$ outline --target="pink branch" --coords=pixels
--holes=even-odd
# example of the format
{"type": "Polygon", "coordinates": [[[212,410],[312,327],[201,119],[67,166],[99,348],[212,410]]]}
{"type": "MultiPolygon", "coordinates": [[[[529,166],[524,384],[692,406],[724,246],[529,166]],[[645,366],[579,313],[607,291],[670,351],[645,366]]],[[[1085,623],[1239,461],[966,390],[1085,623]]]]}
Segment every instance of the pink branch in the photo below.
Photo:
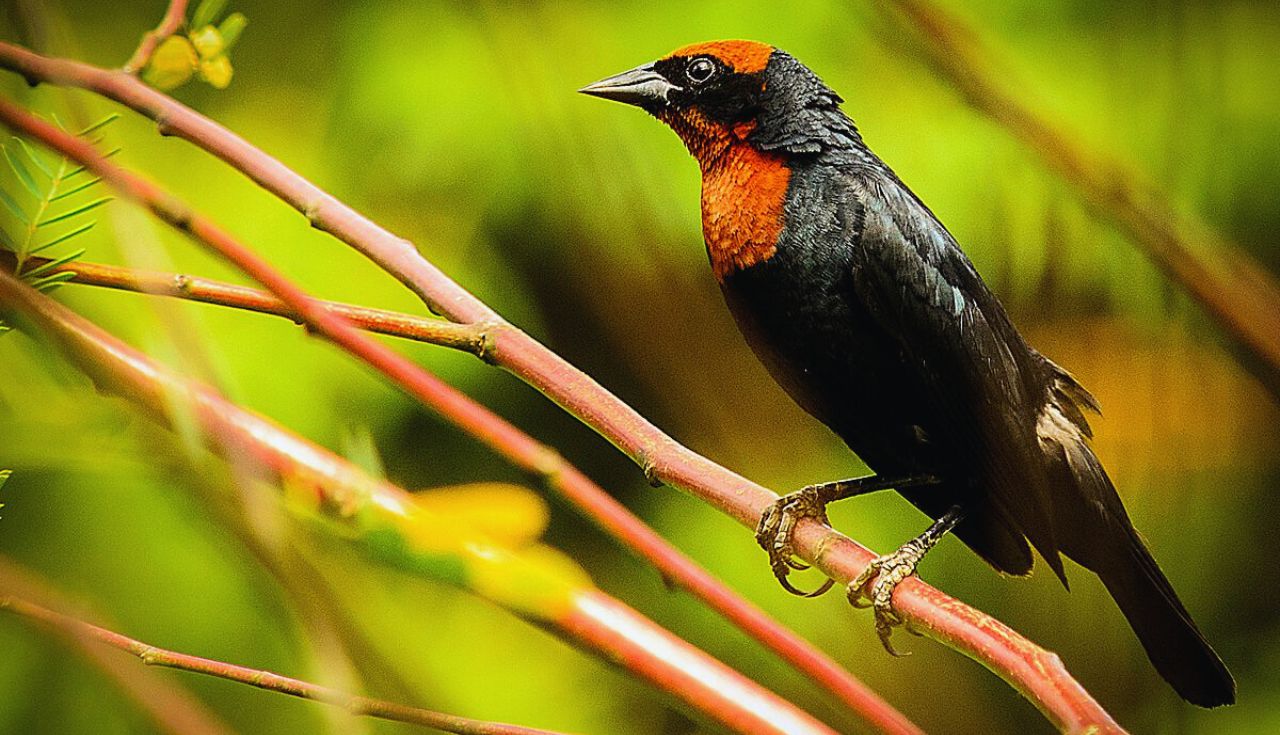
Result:
{"type": "Polygon", "coordinates": [[[208,675],[341,708],[352,714],[419,725],[461,735],[557,735],[552,731],[476,720],[351,694],[273,673],[159,648],[15,597],[0,597],[0,609],[27,618],[77,637],[89,638],[138,657],[145,664],[170,668],[208,675]]]}
{"type": "MultiPolygon", "coordinates": [[[[28,322],[53,341],[102,388],[132,401],[165,423],[171,399],[184,396],[208,446],[226,458],[253,461],[282,486],[313,490],[319,508],[329,509],[336,521],[356,520],[369,513],[408,525],[421,524],[412,495],[387,481],[375,479],[347,461],[265,419],[227,401],[211,387],[182,378],[47,297],[0,271],[0,303],[23,314],[28,322]]],[[[754,735],[835,735],[832,731],[793,705],[680,639],[621,602],[586,584],[581,584],[542,619],[558,632],[606,660],[618,664],[739,733],[754,735]],[[680,688],[669,688],[673,682],[680,682],[680,688]]],[[[485,548],[486,559],[504,554],[500,547],[485,548]]],[[[518,613],[508,602],[490,597],[518,613]]]]}
{"type": "Polygon", "coordinates": [[[175,33],[185,20],[186,10],[189,0],[170,0],[168,7],[159,25],[153,30],[145,34],[137,49],[123,67],[123,71],[128,74],[136,74],[146,66],[155,50],[162,41],[175,33]]]}
{"type": "MultiPolygon", "coordinates": [[[[131,78],[72,61],[49,59],[7,44],[0,44],[0,64],[26,76],[33,83],[45,81],[88,89],[115,100],[155,120],[164,134],[179,136],[216,155],[306,215],[313,225],[334,235],[374,260],[413,290],[438,313],[484,329],[490,348],[485,355],[532,385],[602,434],[643,467],[647,477],[680,487],[751,528],[777,495],[687,449],[550,350],[502,319],[423,258],[408,241],[387,232],[241,138],[211,120],[131,78]]],[[[986,665],[1025,695],[1060,728],[1071,731],[1121,732],[1119,726],[1071,677],[1058,658],[985,615],[913,578],[898,588],[894,603],[912,625],[986,665]]],[[[875,555],[837,532],[806,520],[796,528],[798,554],[839,582],[851,581],[875,555]]]]}
{"type": "MultiPolygon", "coordinates": [[[[287,306],[290,316],[373,367],[414,398],[432,408],[516,466],[544,479],[548,486],[565,496],[614,537],[658,568],[669,579],[682,586],[835,693],[869,724],[884,732],[909,733],[919,730],[866,686],[804,640],[752,605],[660,536],[573,465],[555,452],[416,364],[358,331],[347,319],[314,300],[262,259],[212,222],[187,208],[154,184],[113,165],[86,142],[64,132],[9,103],[0,100],[0,121],[77,161],[126,196],[145,205],[161,219],[237,265],[287,306]]],[[[483,345],[500,345],[484,326],[483,345]]],[[[516,331],[507,326],[504,333],[515,337],[516,331]]]]}

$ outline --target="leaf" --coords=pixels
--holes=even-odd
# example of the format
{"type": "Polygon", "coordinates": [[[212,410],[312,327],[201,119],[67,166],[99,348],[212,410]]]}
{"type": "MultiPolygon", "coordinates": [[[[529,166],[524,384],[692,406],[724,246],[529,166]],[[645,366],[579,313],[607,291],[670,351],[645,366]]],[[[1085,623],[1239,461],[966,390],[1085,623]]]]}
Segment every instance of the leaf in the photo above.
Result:
{"type": "Polygon", "coordinates": [[[220,31],[216,27],[209,25],[192,32],[189,37],[199,56],[204,60],[212,59],[222,54],[225,49],[225,44],[220,31]]]}
{"type": "Polygon", "coordinates": [[[17,202],[4,190],[0,187],[0,202],[13,213],[15,217],[25,225],[30,224],[30,219],[17,202]]]}
{"type": "Polygon", "coordinates": [[[117,113],[111,113],[102,119],[80,131],[77,135],[83,137],[102,128],[118,119],[121,116],[117,113]]]}
{"type": "Polygon", "coordinates": [[[35,281],[31,283],[31,287],[41,292],[47,293],[74,279],[77,275],[73,272],[68,271],[53,274],[44,278],[35,281]]]}
{"type": "Polygon", "coordinates": [[[190,27],[199,28],[212,24],[215,18],[222,14],[226,4],[226,0],[203,0],[197,7],[191,19],[190,27]]]}
{"type": "Polygon", "coordinates": [[[5,146],[4,151],[7,159],[15,173],[26,188],[36,200],[42,200],[43,196],[30,173],[22,163],[20,159],[15,155],[10,147],[5,146]]]}
{"type": "Polygon", "coordinates": [[[222,36],[223,46],[223,52],[225,53],[231,49],[236,43],[247,24],[247,19],[243,13],[235,12],[226,17],[219,26],[219,30],[222,36]]]}
{"type": "Polygon", "coordinates": [[[82,256],[87,251],[83,248],[47,262],[22,273],[22,278],[32,279],[54,270],[75,260],[82,256]]]}
{"type": "Polygon", "coordinates": [[[32,148],[22,138],[15,138],[15,139],[31,161],[47,178],[52,179],[54,175],[32,148]]]}
{"type": "MultiPolygon", "coordinates": [[[[12,470],[0,470],[0,488],[1,490],[12,474],[12,470]]],[[[0,335],[12,329],[0,322],[0,335]]],[[[0,508],[4,508],[4,504],[0,502],[0,508]]]]}
{"type": "Polygon", "coordinates": [[[92,210],[112,200],[114,197],[103,197],[87,203],[67,212],[48,218],[38,223],[36,227],[42,227],[62,221],[92,210]]]}
{"type": "Polygon", "coordinates": [[[211,59],[200,61],[200,74],[210,85],[217,89],[224,89],[230,84],[233,73],[233,69],[228,57],[224,55],[211,59]]]}
{"type": "Polygon", "coordinates": [[[189,81],[196,69],[199,57],[191,43],[187,38],[180,36],[169,36],[157,47],[142,75],[145,82],[161,90],[170,90],[182,85],[189,81]]]}
{"type": "Polygon", "coordinates": [[[537,493],[518,485],[495,483],[477,483],[422,491],[413,494],[418,506],[444,519],[480,531],[502,545],[512,548],[524,547],[537,540],[545,530],[549,520],[549,510],[547,504],[537,493]]]}
{"type": "Polygon", "coordinates": [[[88,231],[96,225],[96,221],[91,221],[64,234],[50,241],[30,250],[29,255],[38,253],[62,243],[88,231]]]}
{"type": "Polygon", "coordinates": [[[58,201],[70,197],[87,189],[100,182],[100,178],[97,177],[87,182],[81,184],[65,192],[60,193],[54,196],[50,200],[51,202],[58,201]]]}

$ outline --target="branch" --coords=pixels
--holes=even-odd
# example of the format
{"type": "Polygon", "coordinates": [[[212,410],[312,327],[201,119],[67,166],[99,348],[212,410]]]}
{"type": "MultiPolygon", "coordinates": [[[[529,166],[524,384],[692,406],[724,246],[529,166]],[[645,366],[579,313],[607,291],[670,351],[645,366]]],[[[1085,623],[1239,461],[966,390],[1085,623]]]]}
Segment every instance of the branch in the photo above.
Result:
{"type": "Polygon", "coordinates": [[[162,41],[175,33],[185,20],[186,10],[189,0],[170,0],[168,7],[159,25],[153,30],[145,34],[139,45],[128,61],[124,64],[123,71],[127,74],[136,74],[146,66],[155,50],[162,41]]]}
{"type": "MultiPolygon", "coordinates": [[[[99,670],[104,675],[151,720],[157,730],[175,735],[229,735],[233,731],[190,692],[151,671],[139,671],[118,658],[110,655],[94,642],[75,630],[55,629],[58,638],[69,648],[99,670]]],[[[71,608],[61,594],[52,589],[38,577],[0,555],[0,611],[6,608],[7,595],[18,595],[37,600],[45,604],[71,608]]]]}
{"type": "Polygon", "coordinates": [[[347,693],[266,671],[190,655],[156,647],[13,596],[0,596],[0,609],[29,619],[79,638],[87,637],[135,656],[145,664],[188,671],[225,679],[255,687],[342,708],[351,714],[424,726],[461,735],[557,735],[552,731],[476,720],[347,693]]]}
{"type": "Polygon", "coordinates": [[[416,574],[464,587],[519,615],[539,622],[598,655],[623,667],[737,732],[753,735],[832,735],[832,731],[799,709],[591,585],[584,572],[542,548],[518,549],[497,543],[459,519],[437,515],[418,505],[413,496],[390,482],[372,477],[351,463],[260,416],[232,404],[207,385],[185,379],[0,270],[0,303],[20,316],[19,327],[33,328],[54,342],[103,390],[125,397],[162,422],[170,423],[174,399],[181,399],[207,447],[227,459],[255,466],[289,496],[291,509],[304,506],[379,559],[416,574]]]}
{"type": "Polygon", "coordinates": [[[992,72],[989,53],[974,30],[955,15],[925,0],[889,0],[876,4],[895,28],[920,40],[919,49],[938,74],[953,84],[972,107],[992,118],[1074,186],[1093,212],[1117,225],[1167,277],[1197,301],[1245,358],[1244,364],[1276,397],[1280,398],[1280,287],[1273,276],[1234,243],[1197,218],[1179,213],[1155,187],[1125,164],[1087,150],[1077,137],[1031,109],[1005,80],[1007,75],[992,72]]]}
{"type": "MultiPolygon", "coordinates": [[[[918,728],[835,662],[750,603],[665,540],[660,535],[559,454],[408,359],[358,331],[345,317],[324,307],[225,231],[153,184],[111,163],[87,142],[66,133],[10,103],[0,100],[0,122],[66,155],[134,201],[143,204],[159,218],[232,263],[264,286],[286,306],[289,316],[376,369],[412,397],[431,408],[519,468],[542,479],[552,489],[569,499],[605,530],[656,567],[668,579],[685,588],[833,692],[870,725],[885,732],[918,732],[918,728]]],[[[491,335],[485,327],[480,347],[490,344],[491,335]]]]}
{"type": "MultiPolygon", "coordinates": [[[[642,467],[651,481],[668,483],[689,492],[752,529],[777,495],[684,447],[578,369],[509,323],[431,264],[406,240],[391,234],[222,126],[132,78],[70,60],[46,58],[16,46],[0,43],[0,66],[24,75],[30,83],[47,82],[87,89],[121,103],[156,121],[162,134],[179,136],[220,158],[304,214],[311,223],[371,258],[422,298],[435,311],[459,323],[482,324],[490,346],[485,355],[552,399],[613,443],[642,467]]],[[[973,609],[912,577],[895,589],[894,606],[909,624],[982,663],[1016,688],[1061,729],[1074,732],[1093,727],[1099,732],[1121,732],[1120,728],[1071,676],[1058,658],[987,615],[973,609]]],[[[875,557],[869,550],[828,527],[804,518],[794,531],[798,555],[837,581],[848,583],[875,557]]],[[[742,626],[721,600],[702,598],[742,626]]],[[[794,654],[778,651],[801,668],[794,654]]]]}
{"type": "MultiPolygon", "coordinates": [[[[69,282],[212,304],[282,317],[298,323],[288,306],[267,291],[184,274],[147,272],[125,267],[75,260],[42,272],[47,274],[70,273],[76,277],[69,282]]],[[[483,359],[487,358],[487,339],[482,328],[386,310],[330,301],[316,301],[325,309],[346,319],[362,330],[445,347],[468,353],[483,359]]],[[[0,249],[0,265],[12,273],[16,264],[13,254],[0,249]]],[[[33,256],[24,261],[28,270],[47,265],[52,259],[33,256]]]]}

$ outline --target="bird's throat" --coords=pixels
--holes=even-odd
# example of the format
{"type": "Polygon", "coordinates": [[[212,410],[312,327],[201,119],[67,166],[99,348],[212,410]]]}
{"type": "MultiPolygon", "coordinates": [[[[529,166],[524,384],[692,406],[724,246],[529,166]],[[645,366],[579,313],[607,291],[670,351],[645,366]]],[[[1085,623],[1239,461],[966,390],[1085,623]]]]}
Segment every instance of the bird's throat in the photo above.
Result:
{"type": "Polygon", "coordinates": [[[698,156],[702,171],[702,215],[704,236],[712,269],[718,281],[722,282],[729,275],[770,259],[775,253],[784,222],[784,204],[792,173],[782,157],[756,149],[741,131],[729,130],[698,156]]]}
{"type": "Polygon", "coordinates": [[[704,237],[713,273],[721,283],[730,274],[768,260],[774,255],[783,226],[784,204],[791,172],[782,156],[758,150],[750,141],[756,122],[723,123],[709,119],[696,108],[687,108],[677,112],[659,115],[678,135],[698,162],[702,172],[702,213],[704,237]]]}

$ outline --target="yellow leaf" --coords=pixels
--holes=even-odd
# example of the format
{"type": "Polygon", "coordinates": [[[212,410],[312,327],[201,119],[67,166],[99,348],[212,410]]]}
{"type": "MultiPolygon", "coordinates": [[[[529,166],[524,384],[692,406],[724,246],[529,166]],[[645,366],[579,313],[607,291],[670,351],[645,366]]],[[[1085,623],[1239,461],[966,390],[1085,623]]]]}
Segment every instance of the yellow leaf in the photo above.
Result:
{"type": "Polygon", "coordinates": [[[469,585],[477,593],[516,611],[538,618],[555,620],[566,614],[574,605],[574,595],[593,587],[590,577],[572,558],[549,546],[539,544],[517,551],[501,550],[497,553],[489,554],[480,549],[464,559],[469,585]]]}
{"type": "Polygon", "coordinates": [[[221,33],[218,28],[210,25],[192,32],[189,36],[194,48],[202,59],[212,59],[222,54],[225,49],[225,44],[221,33]]]}
{"type": "Polygon", "coordinates": [[[199,59],[195,49],[187,38],[180,36],[169,36],[154,51],[142,76],[147,83],[161,90],[170,90],[182,85],[192,77],[199,59]]]}
{"type": "Polygon", "coordinates": [[[206,59],[199,62],[200,74],[210,85],[218,89],[225,89],[230,83],[233,73],[233,69],[228,57],[224,55],[211,59],[206,59]]]}
{"type": "Polygon", "coordinates": [[[421,508],[440,518],[453,520],[487,536],[496,543],[512,547],[524,546],[539,538],[549,523],[549,510],[544,500],[534,492],[521,486],[497,483],[477,483],[422,491],[415,494],[415,499],[421,508]]]}

